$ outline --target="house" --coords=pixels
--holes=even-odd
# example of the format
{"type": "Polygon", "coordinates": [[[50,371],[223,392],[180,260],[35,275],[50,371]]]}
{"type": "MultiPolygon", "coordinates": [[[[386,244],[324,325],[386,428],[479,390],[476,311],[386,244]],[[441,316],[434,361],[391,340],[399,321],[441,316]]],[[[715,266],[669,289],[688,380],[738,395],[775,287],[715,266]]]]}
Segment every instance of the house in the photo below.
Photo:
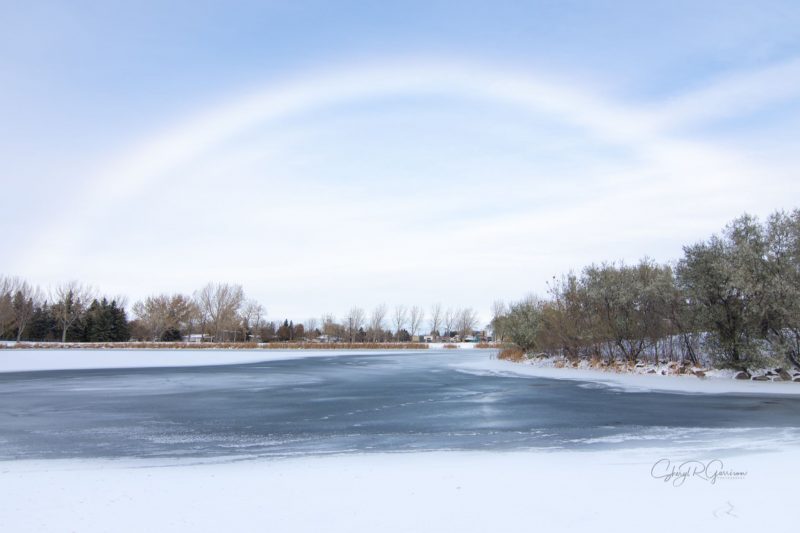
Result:
{"type": "Polygon", "coordinates": [[[212,336],[208,334],[191,334],[183,337],[183,342],[191,343],[212,342],[212,336]]]}
{"type": "Polygon", "coordinates": [[[339,342],[340,338],[337,336],[322,334],[317,337],[313,342],[324,343],[332,343],[339,342]]]}

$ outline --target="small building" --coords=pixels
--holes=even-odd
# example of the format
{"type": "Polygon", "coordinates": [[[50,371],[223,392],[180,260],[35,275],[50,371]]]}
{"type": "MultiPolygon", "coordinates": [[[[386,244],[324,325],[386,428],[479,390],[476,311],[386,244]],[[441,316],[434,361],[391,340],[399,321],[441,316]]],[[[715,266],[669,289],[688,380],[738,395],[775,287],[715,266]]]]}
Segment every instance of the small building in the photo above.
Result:
{"type": "Polygon", "coordinates": [[[208,334],[191,334],[183,337],[183,342],[191,343],[212,342],[212,336],[208,334]]]}

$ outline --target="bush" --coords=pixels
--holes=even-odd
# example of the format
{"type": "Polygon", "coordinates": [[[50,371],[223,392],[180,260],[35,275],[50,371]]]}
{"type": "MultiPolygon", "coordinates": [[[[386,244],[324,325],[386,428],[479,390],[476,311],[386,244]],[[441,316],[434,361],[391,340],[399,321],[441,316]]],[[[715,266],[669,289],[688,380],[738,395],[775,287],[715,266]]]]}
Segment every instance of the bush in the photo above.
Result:
{"type": "Polygon", "coordinates": [[[498,355],[499,359],[507,360],[513,362],[520,362],[526,359],[525,352],[521,349],[517,347],[509,347],[511,348],[506,348],[500,351],[498,355]]]}

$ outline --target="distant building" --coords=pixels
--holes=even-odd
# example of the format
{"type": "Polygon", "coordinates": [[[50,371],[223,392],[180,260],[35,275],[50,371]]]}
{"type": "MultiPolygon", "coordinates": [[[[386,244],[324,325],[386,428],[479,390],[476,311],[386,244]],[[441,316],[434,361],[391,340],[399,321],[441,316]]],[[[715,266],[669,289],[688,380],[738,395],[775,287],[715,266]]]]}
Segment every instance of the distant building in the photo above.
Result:
{"type": "Polygon", "coordinates": [[[322,334],[312,341],[313,342],[326,343],[331,343],[340,342],[340,338],[337,336],[322,334]]]}
{"type": "Polygon", "coordinates": [[[184,342],[192,343],[211,342],[212,340],[212,336],[208,334],[191,334],[183,337],[184,342]]]}

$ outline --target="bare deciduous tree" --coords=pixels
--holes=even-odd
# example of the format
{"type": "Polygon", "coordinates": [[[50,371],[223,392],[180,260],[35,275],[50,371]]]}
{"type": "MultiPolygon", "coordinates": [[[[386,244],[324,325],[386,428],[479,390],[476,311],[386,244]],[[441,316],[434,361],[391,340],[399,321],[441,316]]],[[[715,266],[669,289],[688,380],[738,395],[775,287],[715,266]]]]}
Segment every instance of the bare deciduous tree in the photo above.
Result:
{"type": "Polygon", "coordinates": [[[69,329],[80,317],[90,304],[93,298],[94,290],[89,286],[83,285],[76,281],[71,281],[66,283],[56,286],[52,294],[53,308],[53,312],[62,333],[62,342],[66,342],[67,333],[69,329]]]}
{"type": "Polygon", "coordinates": [[[140,322],[147,332],[150,341],[156,341],[161,340],[163,334],[168,328],[168,313],[169,297],[164,294],[156,296],[151,296],[142,301],[137,301],[133,306],[132,310],[134,315],[140,322]]]}
{"type": "Polygon", "coordinates": [[[339,336],[340,326],[336,322],[334,315],[330,314],[325,314],[320,318],[321,326],[321,330],[323,334],[329,337],[339,336]]]}
{"type": "Polygon", "coordinates": [[[197,313],[197,308],[189,297],[179,294],[172,295],[162,294],[148,297],[144,300],[136,302],[132,309],[134,315],[141,323],[147,332],[149,340],[160,341],[168,330],[191,333],[191,327],[197,313]]]}
{"type": "Polygon", "coordinates": [[[41,290],[37,287],[32,286],[27,282],[23,280],[19,284],[13,298],[12,302],[14,313],[14,326],[16,330],[16,340],[20,341],[22,336],[34,313],[37,307],[41,306],[43,301],[41,290]]]}
{"type": "Polygon", "coordinates": [[[409,321],[410,333],[413,338],[417,333],[424,319],[424,310],[420,307],[415,305],[411,307],[409,317],[409,321]]]}
{"type": "Polygon", "coordinates": [[[15,317],[15,312],[13,303],[14,295],[18,289],[20,281],[19,278],[0,276],[0,334],[3,334],[14,323],[15,317]]]}
{"type": "Polygon", "coordinates": [[[503,301],[498,299],[493,302],[492,307],[492,318],[491,325],[495,341],[502,342],[505,335],[503,318],[507,312],[507,306],[503,301]]]}
{"type": "Polygon", "coordinates": [[[358,332],[364,325],[365,315],[362,308],[355,306],[350,309],[346,318],[346,327],[349,338],[349,342],[354,342],[355,337],[358,332]]]}
{"type": "Polygon", "coordinates": [[[458,311],[457,320],[458,329],[462,337],[462,338],[472,333],[478,322],[477,313],[471,308],[465,308],[458,311]]]}
{"type": "Polygon", "coordinates": [[[318,333],[318,323],[317,319],[312,317],[307,319],[305,323],[306,327],[306,335],[312,339],[317,337],[318,333]]]}
{"type": "Polygon", "coordinates": [[[430,332],[434,337],[438,337],[440,333],[439,330],[442,325],[442,309],[440,303],[437,303],[431,306],[430,332]]]}
{"type": "Polygon", "coordinates": [[[443,325],[445,329],[444,337],[450,338],[455,329],[458,313],[449,308],[444,313],[443,321],[443,325]]]}
{"type": "Polygon", "coordinates": [[[248,335],[252,332],[256,332],[260,329],[264,310],[263,306],[251,298],[243,303],[240,315],[241,319],[243,337],[244,341],[248,341],[248,335]]]}
{"type": "Polygon", "coordinates": [[[408,311],[404,305],[399,305],[395,307],[393,317],[393,323],[395,327],[395,332],[399,340],[400,331],[404,328],[407,321],[408,311]]]}
{"type": "Polygon", "coordinates": [[[41,291],[21,278],[0,276],[0,334],[10,331],[14,331],[16,340],[20,340],[25,329],[37,306],[41,305],[41,291]]]}
{"type": "Polygon", "coordinates": [[[378,342],[383,335],[384,323],[387,312],[386,304],[379,304],[371,313],[369,324],[369,329],[372,335],[371,342],[378,342]]]}
{"type": "Polygon", "coordinates": [[[241,285],[222,283],[210,283],[195,293],[195,300],[199,308],[204,326],[208,325],[215,341],[220,341],[226,330],[238,330],[237,315],[244,298],[244,294],[241,285]]]}

